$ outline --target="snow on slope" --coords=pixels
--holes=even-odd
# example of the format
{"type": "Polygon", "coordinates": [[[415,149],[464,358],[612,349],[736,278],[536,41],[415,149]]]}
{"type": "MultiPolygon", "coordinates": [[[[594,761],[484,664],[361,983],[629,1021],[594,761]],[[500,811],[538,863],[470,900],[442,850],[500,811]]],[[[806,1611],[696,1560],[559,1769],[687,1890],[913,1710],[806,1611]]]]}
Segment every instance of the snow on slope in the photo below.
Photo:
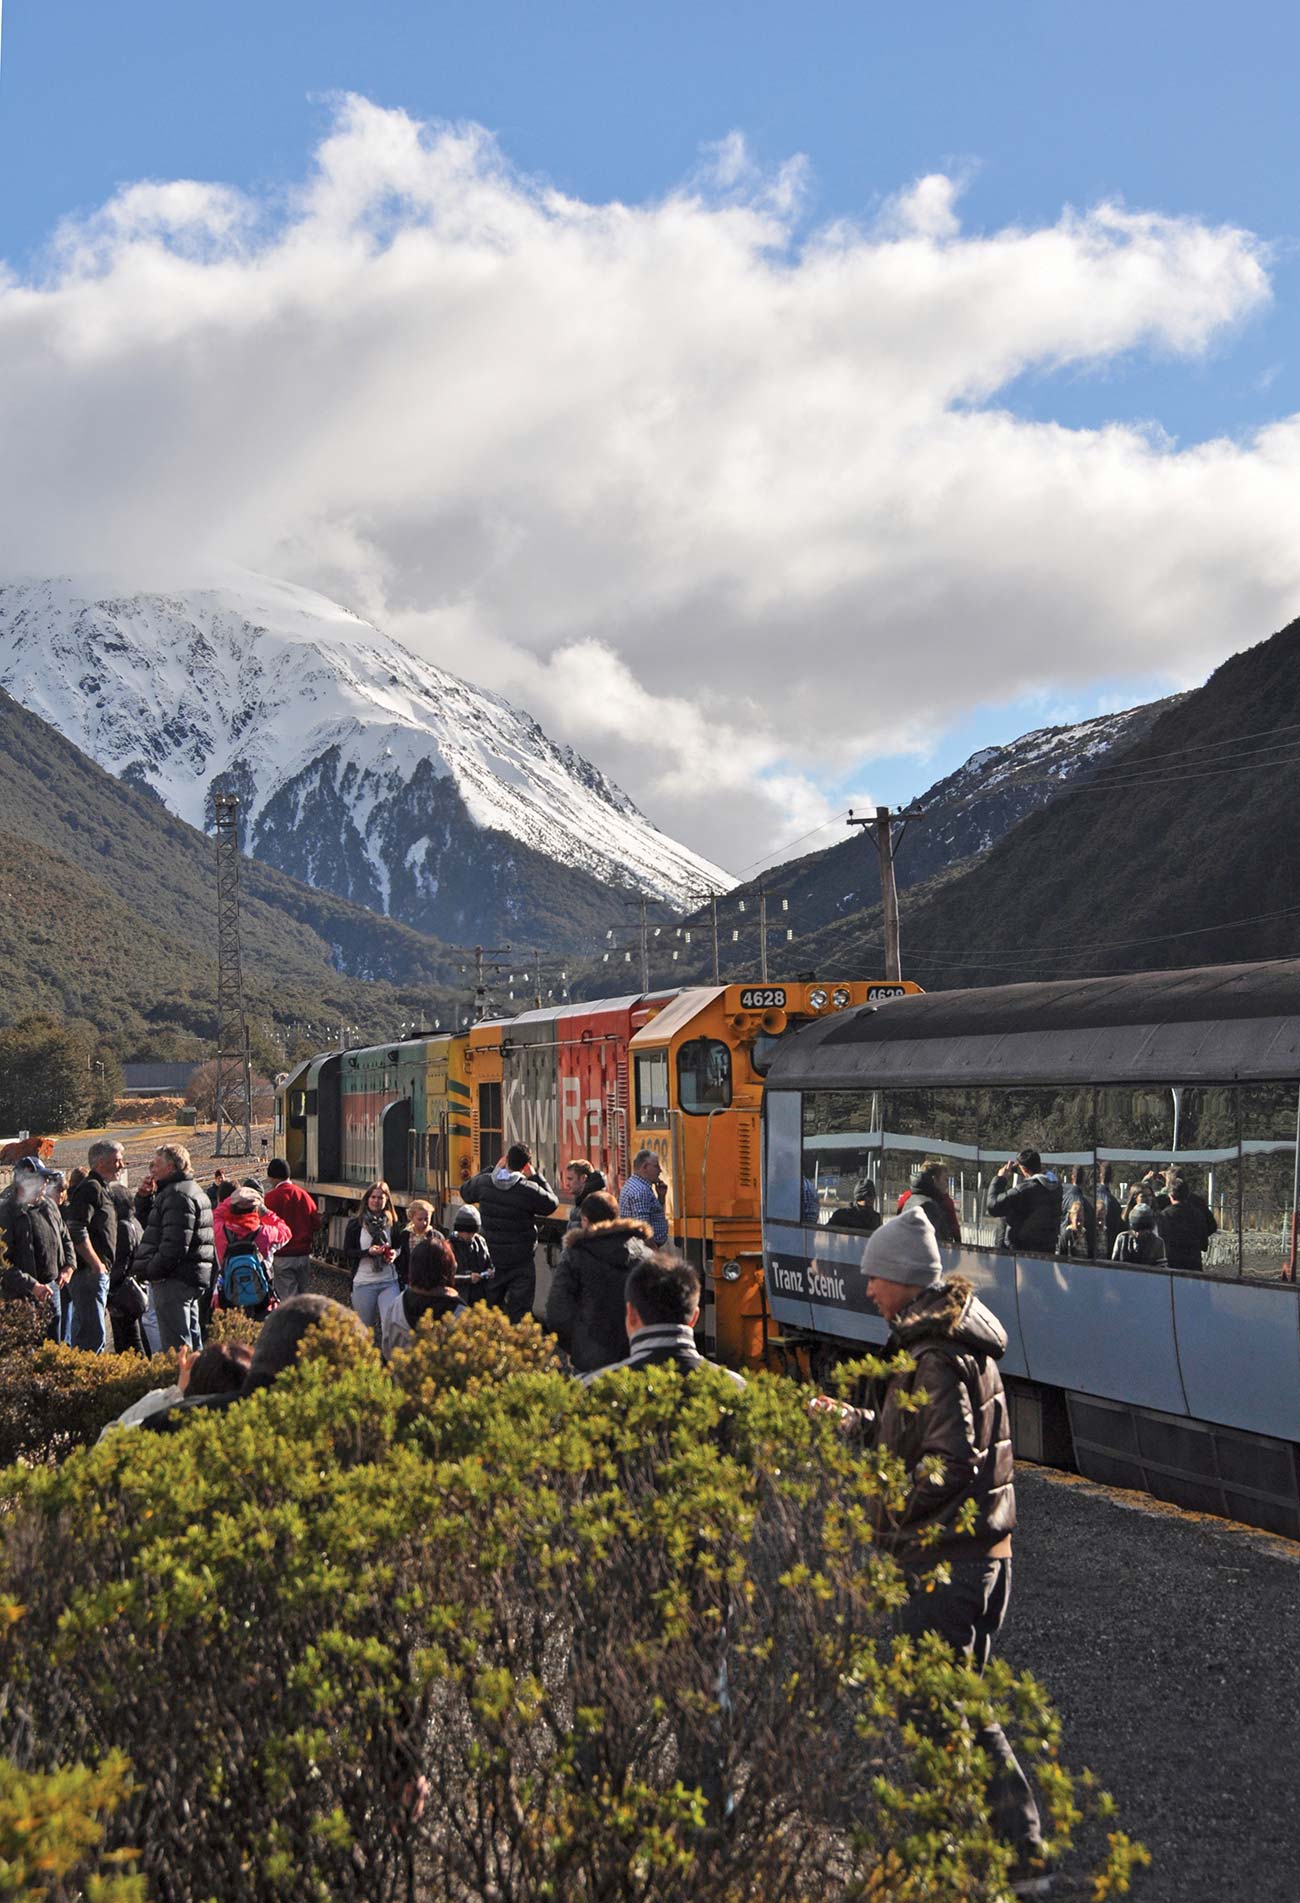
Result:
{"type": "MultiPolygon", "coordinates": [[[[476,827],[501,830],[555,861],[680,905],[703,887],[725,889],[730,876],[657,830],[618,787],[571,749],[556,746],[526,713],[419,658],[387,634],[319,594],[262,577],[242,574],[234,587],[93,601],[62,581],[0,587],[0,684],[106,768],[151,788],[178,815],[202,827],[210,782],[230,774],[241,792],[250,840],[278,793],[300,817],[328,758],[331,794],[342,798],[373,869],[374,889],[386,910],[393,875],[391,812],[418,774],[450,781],[476,827]]],[[[420,840],[404,846],[397,871],[418,869],[420,840]]],[[[279,801],[273,823],[282,828],[286,802],[279,801]]]]}

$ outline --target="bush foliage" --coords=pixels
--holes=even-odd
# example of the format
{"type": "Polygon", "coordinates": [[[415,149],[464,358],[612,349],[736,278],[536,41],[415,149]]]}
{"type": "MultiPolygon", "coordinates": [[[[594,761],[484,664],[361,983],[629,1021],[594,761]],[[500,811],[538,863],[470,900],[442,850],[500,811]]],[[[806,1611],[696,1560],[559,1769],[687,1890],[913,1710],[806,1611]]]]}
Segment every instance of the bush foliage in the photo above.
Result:
{"type": "MultiPolygon", "coordinates": [[[[106,1426],[150,1390],[173,1386],[177,1378],[177,1356],[172,1352],[146,1360],[135,1354],[88,1354],[47,1340],[47,1314],[25,1301],[0,1302],[0,1463],[59,1461],[78,1448],[92,1445],[106,1426]]],[[[260,1325],[237,1311],[220,1311],[212,1318],[211,1339],[238,1341],[253,1345],[260,1325]]]]}
{"type": "MultiPolygon", "coordinates": [[[[902,1581],[871,1537],[877,1513],[901,1496],[888,1460],[855,1451],[794,1384],[764,1376],[741,1392],[719,1375],[618,1374],[587,1390],[553,1371],[541,1331],[476,1311],[423,1327],[390,1376],[345,1314],[311,1331],[295,1369],[225,1412],[199,1412],[175,1435],[121,1434],[53,1466],[11,1472],[0,1594],[0,1665],[10,1686],[0,1744],[26,1772],[126,1753],[134,1773],[112,1823],[113,1842],[140,1846],[151,1897],[173,1903],[233,1898],[615,1903],[986,1900],[1005,1895],[1007,1853],[991,1833],[975,1726],[992,1698],[1033,1770],[1060,1847],[1077,1835],[1087,1789],[1061,1766],[1058,1723],[1037,1686],[1002,1669],[981,1682],[935,1645],[886,1644],[902,1581]],[[908,1714],[931,1703],[946,1713],[939,1737],[914,1729],[908,1714]]],[[[1133,1854],[1120,1834],[1097,1849],[1096,1897],[1122,1893],[1133,1854]]]]}

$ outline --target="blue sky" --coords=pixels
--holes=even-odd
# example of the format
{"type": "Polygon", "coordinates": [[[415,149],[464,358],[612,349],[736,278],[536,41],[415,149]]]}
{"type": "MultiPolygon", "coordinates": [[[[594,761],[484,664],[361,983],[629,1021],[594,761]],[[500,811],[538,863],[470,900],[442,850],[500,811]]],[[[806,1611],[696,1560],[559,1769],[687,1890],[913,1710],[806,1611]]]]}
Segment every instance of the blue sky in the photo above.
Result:
{"type": "Polygon", "coordinates": [[[915,175],[953,167],[970,173],[964,223],[989,226],[1054,219],[1062,206],[1118,197],[1130,205],[1245,226],[1278,248],[1275,306],[1222,354],[1192,367],[1143,361],[1094,375],[1025,380],[1014,399],[1027,413],[1085,425],[1113,416],[1154,418],[1179,439],[1243,429],[1300,408],[1300,354],[1293,348],[1300,283],[1300,114],[1296,109],[1300,8],[1282,4],[1099,0],[1086,8],[1045,0],[897,5],[656,0],[648,5],[472,0],[434,6],[413,0],[117,0],[7,0],[0,91],[1,254],[22,261],[66,212],[93,207],[122,180],[187,176],[257,187],[295,177],[326,116],[322,96],[347,89],[426,118],[473,119],[495,131],[513,162],[584,198],[641,200],[666,190],[690,171],[704,145],[739,127],[765,164],[806,152],[814,169],[813,216],[858,215],[915,175]]]}
{"type": "MultiPolygon", "coordinates": [[[[998,394],[999,405],[1026,419],[1088,430],[1113,420],[1157,424],[1178,446],[1248,431],[1300,409],[1300,354],[1294,345],[1300,296],[1300,116],[1295,105],[1300,13],[1293,5],[1101,0],[1086,8],[1045,0],[933,5],[676,3],[395,4],[395,0],[170,0],[8,0],[0,75],[0,253],[17,272],[38,271],[41,247],[62,216],[91,210],[125,181],[187,177],[228,182],[261,197],[297,179],[331,119],[330,96],[346,90],[425,119],[475,120],[494,132],[513,164],[588,202],[654,200],[689,174],[707,144],[739,128],[762,167],[805,153],[812,169],[806,221],[867,217],[914,177],[941,170],[966,179],[961,218],[966,233],[1051,224],[1063,210],[1116,198],[1132,209],[1244,227],[1270,246],[1271,304],[1222,329],[1201,357],[1123,350],[1064,373],[1030,369],[998,394]]],[[[989,692],[998,707],[949,722],[931,761],[875,756],[871,790],[896,802],[979,745],[1046,718],[1080,716],[1161,688],[1159,668],[1095,676],[1028,697],[994,667],[989,692]]]]}

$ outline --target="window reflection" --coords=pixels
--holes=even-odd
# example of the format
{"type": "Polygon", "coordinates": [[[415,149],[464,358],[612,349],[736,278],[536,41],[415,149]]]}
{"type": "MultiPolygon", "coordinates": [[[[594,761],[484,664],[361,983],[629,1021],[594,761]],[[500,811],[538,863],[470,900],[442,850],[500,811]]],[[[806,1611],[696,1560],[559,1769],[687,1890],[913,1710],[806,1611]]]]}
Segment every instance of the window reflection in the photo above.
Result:
{"type": "Polygon", "coordinates": [[[805,1093],[803,1098],[802,1205],[804,1221],[850,1226],[863,1183],[871,1183],[875,1208],[887,1219],[913,1194],[923,1196],[943,1241],[959,1235],[963,1246],[1072,1258],[1169,1265],[1181,1271],[1276,1280],[1296,1275],[1297,1136],[1300,1088],[1294,1083],[1244,1085],[1139,1085],[1084,1089],[1033,1087],[805,1093]]]}
{"type": "Polygon", "coordinates": [[[1294,1280],[1296,1263],[1295,1218],[1296,1184],[1297,1088],[1295,1084],[1255,1084],[1240,1087],[1241,1163],[1241,1205],[1240,1228],[1241,1273],[1255,1279],[1294,1280]]]}
{"type": "Polygon", "coordinates": [[[882,1131],[881,1122],[882,1094],[878,1092],[828,1092],[804,1092],[801,1209],[804,1223],[824,1222],[833,1211],[854,1207],[858,1185],[864,1181],[879,1182],[882,1131]]]}
{"type": "Polygon", "coordinates": [[[978,1092],[939,1088],[888,1092],[885,1099],[881,1162],[880,1207],[885,1217],[896,1213],[915,1197],[922,1202],[942,1245],[954,1246],[969,1237],[977,1224],[979,1211],[978,1092]]]}
{"type": "Polygon", "coordinates": [[[1035,1254],[1060,1254],[1087,1259],[1096,1249],[1094,1126],[1094,1094],[1090,1089],[1036,1088],[988,1090],[981,1093],[980,1160],[985,1189],[978,1241],[984,1246],[1035,1254]]]}

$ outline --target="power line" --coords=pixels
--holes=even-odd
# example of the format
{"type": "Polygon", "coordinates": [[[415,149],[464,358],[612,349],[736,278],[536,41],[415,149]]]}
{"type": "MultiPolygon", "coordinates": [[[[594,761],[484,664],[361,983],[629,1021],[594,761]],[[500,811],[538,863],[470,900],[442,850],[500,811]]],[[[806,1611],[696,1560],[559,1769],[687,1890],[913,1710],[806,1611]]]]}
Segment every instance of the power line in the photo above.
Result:
{"type": "MultiPolygon", "coordinates": [[[[1234,929],[1300,914],[1299,905],[1197,927],[1121,940],[1100,940],[1081,946],[1076,943],[1052,945],[1030,945],[1022,952],[991,947],[965,954],[919,951],[908,961],[955,965],[986,964],[1020,967],[1064,954],[1087,958],[1111,951],[1234,929]]],[[[869,947],[883,949],[883,942],[870,939],[863,942],[869,947]]]]}
{"type": "Polygon", "coordinates": [[[773,849],[737,871],[737,883],[744,883],[742,874],[760,867],[765,867],[768,861],[786,854],[795,846],[841,822],[847,817],[849,809],[845,808],[840,811],[809,831],[773,849]]]}

